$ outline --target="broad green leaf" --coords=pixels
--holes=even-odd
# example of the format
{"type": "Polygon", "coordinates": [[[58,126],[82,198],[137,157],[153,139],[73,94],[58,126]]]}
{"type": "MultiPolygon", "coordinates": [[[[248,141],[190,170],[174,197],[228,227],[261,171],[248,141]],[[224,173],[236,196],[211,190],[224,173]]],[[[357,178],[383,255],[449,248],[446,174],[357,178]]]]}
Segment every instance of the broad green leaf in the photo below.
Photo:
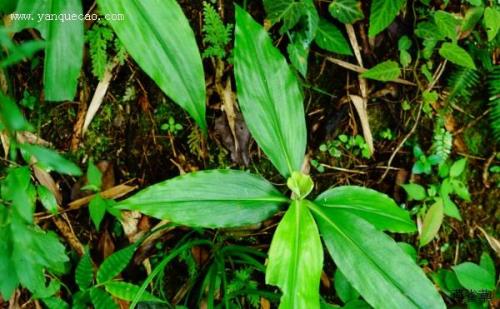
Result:
{"type": "Polygon", "coordinates": [[[353,286],[369,304],[376,308],[403,308],[407,309],[416,308],[428,309],[435,308],[446,308],[445,304],[431,282],[426,277],[423,271],[401,250],[393,239],[376,229],[370,224],[355,215],[345,211],[334,210],[328,213],[324,211],[324,207],[313,205],[312,210],[323,239],[329,252],[337,266],[353,286]]]}
{"type": "Polygon", "coordinates": [[[283,25],[280,30],[281,33],[285,33],[285,32],[290,30],[297,25],[302,16],[307,9],[307,6],[311,4],[311,0],[263,0],[264,6],[268,19],[274,24],[280,21],[283,21],[283,25]]]}
{"type": "Polygon", "coordinates": [[[320,238],[316,224],[307,206],[310,202],[306,200],[300,201],[293,201],[278,226],[274,235],[268,255],[268,263],[266,271],[266,283],[279,286],[283,294],[281,298],[280,308],[319,308],[319,292],[320,278],[323,265],[323,251],[320,238]]]}
{"type": "Polygon", "coordinates": [[[463,263],[452,267],[452,268],[456,275],[459,282],[464,288],[477,291],[482,290],[486,290],[491,291],[495,289],[495,276],[492,276],[489,272],[478,265],[470,262],[465,262],[463,263]]]}
{"type": "Polygon", "coordinates": [[[86,252],[82,257],[79,262],[76,268],[75,273],[75,281],[78,286],[80,290],[84,290],[90,287],[94,278],[94,272],[93,263],[91,258],[89,252],[86,252]]]}
{"type": "Polygon", "coordinates": [[[323,211],[329,212],[330,211],[339,211],[352,213],[366,220],[375,226],[378,230],[387,230],[395,232],[412,232],[416,230],[415,225],[409,216],[408,212],[400,208],[393,200],[384,194],[368,188],[353,186],[341,186],[326,191],[316,198],[315,203],[319,205],[324,206],[323,211]]]}
{"type": "Polygon", "coordinates": [[[13,168],[9,170],[5,182],[2,183],[2,197],[6,200],[11,201],[14,211],[24,220],[29,223],[33,223],[33,215],[35,207],[36,195],[36,190],[31,181],[31,175],[29,167],[25,166],[26,167],[13,168]]]}
{"type": "Polygon", "coordinates": [[[47,148],[32,144],[20,144],[20,148],[27,152],[33,156],[37,159],[39,164],[41,164],[45,167],[58,172],[58,173],[71,175],[76,176],[82,175],[80,168],[75,164],[73,162],[69,161],[62,156],[56,152],[47,148]]]}
{"type": "Polygon", "coordinates": [[[339,269],[338,268],[335,272],[334,277],[334,284],[335,290],[340,299],[345,303],[347,303],[359,297],[359,294],[352,286],[339,269]]]}
{"type": "Polygon", "coordinates": [[[134,254],[136,247],[135,245],[131,245],[114,253],[105,259],[98,269],[96,278],[98,283],[105,283],[112,279],[122,272],[131,260],[134,254]]]}
{"type": "Polygon", "coordinates": [[[154,217],[190,226],[207,227],[234,227],[258,223],[268,218],[279,210],[280,205],[289,201],[267,181],[261,177],[241,171],[231,170],[208,170],[188,174],[174,178],[152,186],[123,201],[114,206],[120,209],[135,210],[154,217]]]}
{"type": "Polygon", "coordinates": [[[102,182],[102,173],[97,167],[94,163],[93,160],[90,160],[87,170],[87,174],[86,175],[88,184],[84,187],[95,191],[99,191],[101,190],[102,182]]]}
{"type": "Polygon", "coordinates": [[[462,48],[454,43],[444,42],[439,50],[439,54],[444,58],[457,65],[459,65],[467,68],[476,69],[476,67],[472,58],[467,52],[467,51],[462,48]]]}
{"type": "Polygon", "coordinates": [[[119,308],[118,304],[114,301],[110,295],[109,295],[103,290],[101,288],[95,287],[90,290],[90,298],[95,309],[117,309],[119,308]]]}
{"type": "Polygon", "coordinates": [[[457,205],[453,202],[449,196],[442,193],[441,197],[443,202],[444,210],[444,214],[448,216],[452,217],[460,221],[462,220],[459,209],[458,209],[457,205]]]}
{"type": "Polygon", "coordinates": [[[484,22],[485,28],[487,33],[488,41],[492,41],[497,35],[499,30],[500,30],[500,12],[497,8],[487,7],[484,12],[484,22]]]}
{"type": "Polygon", "coordinates": [[[296,78],[278,49],[274,47],[269,36],[262,26],[255,22],[249,14],[239,7],[236,7],[236,35],[234,52],[235,74],[238,98],[243,115],[250,131],[261,148],[281,174],[285,177],[289,177],[293,171],[300,170],[304,157],[306,144],[306,130],[302,95],[296,78]]]}
{"type": "Polygon", "coordinates": [[[434,239],[438,232],[443,221],[444,215],[443,203],[442,200],[438,200],[431,206],[425,215],[423,220],[422,231],[420,237],[420,246],[424,246],[434,239]]]}
{"type": "Polygon", "coordinates": [[[397,62],[390,60],[380,63],[361,74],[362,78],[363,77],[380,81],[391,81],[397,79],[401,74],[399,66],[397,62]]]}
{"type": "Polygon", "coordinates": [[[450,177],[458,177],[464,172],[467,162],[466,158],[458,160],[455,162],[454,162],[450,168],[450,169],[449,173],[450,177]]]}
{"type": "Polygon", "coordinates": [[[371,5],[370,13],[370,17],[369,36],[374,37],[375,36],[389,26],[398,14],[401,8],[406,2],[406,0],[372,0],[371,5]]]}
{"type": "MultiPolygon", "coordinates": [[[[112,281],[105,284],[105,288],[108,293],[117,298],[122,299],[128,301],[132,301],[137,293],[140,289],[140,287],[126,282],[112,281]]],[[[165,302],[158,298],[147,292],[144,292],[139,300],[146,302],[165,302]]]]}
{"type": "Polygon", "coordinates": [[[34,16],[34,20],[17,21],[13,26],[17,31],[27,28],[37,28],[47,43],[45,47],[44,74],[44,81],[45,99],[49,101],[59,101],[72,100],[75,96],[79,77],[83,59],[84,41],[84,26],[82,20],[39,20],[41,16],[55,15],[58,16],[66,16],[74,14],[78,15],[83,13],[82,5],[80,0],[55,1],[57,0],[47,1],[19,0],[16,10],[17,14],[30,13],[34,16]]]}
{"type": "Polygon", "coordinates": [[[97,230],[99,230],[100,224],[105,215],[107,206],[107,201],[104,199],[98,194],[96,194],[92,199],[89,204],[89,210],[90,216],[97,230]]]}
{"type": "Polygon", "coordinates": [[[420,201],[425,199],[427,195],[424,187],[418,184],[410,183],[408,184],[404,184],[400,186],[406,191],[409,200],[415,200],[420,201]]]}
{"type": "Polygon", "coordinates": [[[181,8],[176,0],[146,0],[140,1],[118,0],[98,0],[99,8],[103,14],[124,14],[125,20],[108,21],[128,52],[145,72],[154,80],[164,93],[188,112],[204,132],[208,132],[205,120],[205,83],[203,67],[200,54],[197,46],[194,34],[181,8]]]}
{"type": "Polygon", "coordinates": [[[57,214],[57,203],[56,199],[54,195],[49,189],[42,185],[38,186],[37,185],[37,190],[39,198],[43,206],[49,211],[54,214],[57,214]]]}
{"type": "Polygon", "coordinates": [[[329,6],[329,11],[332,16],[340,21],[345,24],[352,24],[355,22],[364,18],[363,12],[361,8],[361,2],[356,0],[334,0],[329,6]]]}
{"type": "Polygon", "coordinates": [[[461,24],[461,20],[454,15],[450,13],[443,11],[438,11],[434,13],[434,21],[437,26],[439,30],[443,35],[445,37],[447,37],[456,42],[458,35],[459,27],[461,24]]]}
{"type": "Polygon", "coordinates": [[[345,38],[340,30],[334,25],[321,18],[315,40],[316,44],[320,47],[328,51],[340,54],[347,55],[353,55],[349,44],[345,38]]]}

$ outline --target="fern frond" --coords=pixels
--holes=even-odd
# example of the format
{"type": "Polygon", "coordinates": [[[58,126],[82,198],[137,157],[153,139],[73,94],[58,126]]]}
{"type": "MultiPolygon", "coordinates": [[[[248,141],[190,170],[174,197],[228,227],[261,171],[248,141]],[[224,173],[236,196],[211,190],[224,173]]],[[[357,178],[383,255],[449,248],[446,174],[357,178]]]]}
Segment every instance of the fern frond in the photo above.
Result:
{"type": "Polygon", "coordinates": [[[114,34],[112,30],[103,22],[99,22],[94,25],[91,30],[88,31],[86,38],[89,44],[89,51],[92,62],[92,72],[98,79],[102,79],[104,75],[108,61],[108,53],[107,51],[108,45],[113,39],[114,34]]]}
{"type": "Polygon", "coordinates": [[[439,159],[439,163],[445,162],[448,158],[451,152],[452,148],[452,134],[445,129],[443,125],[443,122],[440,118],[436,123],[436,128],[433,135],[433,143],[431,148],[434,156],[435,156],[439,159]]]}
{"type": "Polygon", "coordinates": [[[201,133],[197,128],[193,128],[188,137],[188,143],[189,149],[192,154],[196,155],[199,160],[203,157],[203,147],[202,142],[203,144],[203,138],[201,133]]]}
{"type": "Polygon", "coordinates": [[[460,99],[464,101],[469,101],[475,90],[479,84],[480,80],[478,72],[472,69],[464,68],[460,68],[451,74],[448,83],[449,92],[448,101],[452,102],[456,101],[460,99]]]}
{"type": "Polygon", "coordinates": [[[202,30],[203,34],[203,42],[208,46],[203,53],[203,57],[211,57],[224,58],[226,53],[225,49],[227,45],[230,41],[231,34],[233,27],[231,24],[225,25],[216,10],[208,3],[204,1],[204,11],[203,9],[204,22],[202,30]]]}
{"type": "Polygon", "coordinates": [[[490,116],[490,125],[492,129],[493,135],[496,141],[496,142],[500,142],[500,66],[496,66],[488,75],[488,79],[487,81],[488,85],[489,97],[489,105],[491,109],[490,116]]]}

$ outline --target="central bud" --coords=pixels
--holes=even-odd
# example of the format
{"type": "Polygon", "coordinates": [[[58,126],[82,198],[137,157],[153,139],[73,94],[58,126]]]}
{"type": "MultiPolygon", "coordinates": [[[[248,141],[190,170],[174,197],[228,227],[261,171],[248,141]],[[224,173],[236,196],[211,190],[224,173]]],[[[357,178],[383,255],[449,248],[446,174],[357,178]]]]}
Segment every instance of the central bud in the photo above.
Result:
{"type": "Polygon", "coordinates": [[[314,184],[310,176],[299,172],[293,172],[291,176],[287,181],[287,186],[294,194],[293,199],[304,199],[308,195],[309,195],[313,188],[314,184]]]}

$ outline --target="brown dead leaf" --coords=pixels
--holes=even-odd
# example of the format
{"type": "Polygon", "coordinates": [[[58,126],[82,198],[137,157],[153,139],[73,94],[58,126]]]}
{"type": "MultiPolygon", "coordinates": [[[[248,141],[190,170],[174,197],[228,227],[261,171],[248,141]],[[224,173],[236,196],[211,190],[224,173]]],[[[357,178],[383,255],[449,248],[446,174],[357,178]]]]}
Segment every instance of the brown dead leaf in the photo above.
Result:
{"type": "Polygon", "coordinates": [[[112,77],[113,77],[112,72],[117,63],[118,62],[114,62],[114,64],[108,67],[105,72],[104,76],[97,86],[86,114],[81,134],[84,136],[91,122],[95,116],[101,105],[103,101],[109,87],[112,77]]]}
{"type": "Polygon", "coordinates": [[[353,103],[360,119],[361,124],[364,138],[372,154],[374,153],[373,139],[369,123],[367,111],[366,100],[359,96],[355,95],[349,95],[349,97],[353,103]]]}
{"type": "Polygon", "coordinates": [[[116,247],[112,238],[110,234],[107,229],[108,228],[103,228],[101,234],[99,238],[98,247],[99,252],[101,252],[103,260],[104,260],[113,253],[115,252],[115,247],[116,247]]]}
{"type": "Polygon", "coordinates": [[[249,152],[250,140],[250,134],[241,114],[238,112],[236,112],[236,119],[235,124],[236,136],[238,140],[237,144],[240,145],[238,149],[235,148],[235,144],[234,138],[229,127],[226,117],[222,115],[216,118],[214,127],[215,135],[225,148],[229,150],[231,155],[231,159],[234,163],[246,166],[250,163],[249,152]]]}
{"type": "Polygon", "coordinates": [[[321,282],[324,287],[328,289],[330,289],[331,285],[331,282],[327,274],[323,271],[322,270],[321,277],[321,282]]]}
{"type": "Polygon", "coordinates": [[[487,233],[484,229],[478,226],[477,228],[482,232],[490,246],[495,252],[499,258],[500,256],[500,241],[487,233]]]}
{"type": "Polygon", "coordinates": [[[270,309],[271,307],[270,301],[265,298],[261,297],[260,301],[261,309],[270,309]]]}

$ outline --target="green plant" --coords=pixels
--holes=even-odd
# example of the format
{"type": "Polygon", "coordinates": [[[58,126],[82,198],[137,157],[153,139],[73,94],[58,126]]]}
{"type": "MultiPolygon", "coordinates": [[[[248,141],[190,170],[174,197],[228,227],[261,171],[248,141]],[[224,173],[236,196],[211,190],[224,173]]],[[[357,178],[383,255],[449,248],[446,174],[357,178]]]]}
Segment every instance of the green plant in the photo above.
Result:
{"type": "Polygon", "coordinates": [[[89,51],[92,62],[92,74],[99,79],[102,79],[109,64],[108,54],[110,53],[110,49],[112,46],[116,59],[119,63],[123,63],[126,57],[126,51],[108,24],[105,20],[100,20],[93,25],[91,29],[86,34],[86,39],[89,44],[89,51]]]}
{"type": "MultiPolygon", "coordinates": [[[[73,296],[72,308],[80,309],[87,308],[90,303],[97,309],[105,309],[120,308],[118,304],[113,300],[113,297],[127,301],[131,301],[141,288],[139,286],[123,281],[117,277],[126,267],[132,258],[136,249],[136,245],[131,245],[114,253],[105,259],[95,273],[94,268],[94,264],[88,252],[82,257],[75,270],[75,281],[80,290],[73,296]]],[[[160,299],[147,292],[143,291],[139,299],[140,301],[151,302],[165,302],[160,299]]]]}
{"type": "Polygon", "coordinates": [[[445,215],[452,217],[458,220],[462,220],[458,208],[449,195],[455,195],[466,201],[470,201],[470,195],[467,188],[465,170],[466,172],[466,159],[461,159],[452,163],[446,162],[440,164],[438,173],[439,177],[439,182],[428,186],[427,189],[420,185],[415,183],[406,184],[402,186],[408,195],[408,199],[418,201],[422,205],[415,210],[423,217],[423,224],[420,237],[420,245],[423,246],[427,244],[436,236],[443,221],[445,215]]]}
{"type": "Polygon", "coordinates": [[[224,25],[224,24],[221,18],[212,5],[204,1],[203,4],[203,12],[204,22],[202,30],[203,32],[203,42],[208,46],[203,53],[203,57],[215,57],[221,59],[225,57],[226,53],[226,47],[230,41],[231,36],[233,28],[232,24],[224,25]]]}
{"type": "Polygon", "coordinates": [[[381,138],[385,140],[391,141],[395,139],[395,134],[390,128],[386,128],[379,132],[380,139],[381,138]]]}
{"type": "Polygon", "coordinates": [[[412,174],[423,174],[430,175],[432,172],[432,166],[443,164],[449,157],[452,147],[452,142],[453,138],[450,132],[447,131],[443,126],[443,120],[439,118],[436,120],[435,129],[433,135],[433,142],[430,151],[431,152],[428,157],[417,143],[413,148],[413,154],[416,160],[412,168],[412,174]]]}
{"type": "Polygon", "coordinates": [[[168,122],[165,123],[160,126],[161,130],[165,131],[173,135],[175,135],[184,128],[181,126],[183,125],[176,123],[175,119],[171,116],[168,118],[168,122]]]}
{"type": "Polygon", "coordinates": [[[337,139],[320,145],[320,151],[324,152],[328,151],[328,152],[332,157],[339,158],[341,157],[342,153],[341,149],[350,150],[353,154],[357,156],[361,155],[362,157],[367,159],[371,157],[371,153],[368,145],[364,139],[361,135],[351,136],[342,134],[337,137],[337,139]]]}
{"type": "Polygon", "coordinates": [[[283,0],[264,0],[264,6],[267,14],[267,18],[274,24],[278,22],[283,22],[279,32],[288,35],[289,39],[287,50],[292,65],[305,77],[307,73],[309,49],[310,51],[310,45],[314,42],[320,47],[331,52],[346,55],[352,55],[351,49],[347,41],[341,31],[333,24],[324,19],[320,18],[312,0],[301,0],[297,1],[283,0]]]}
{"type": "MultiPolygon", "coordinates": [[[[319,284],[323,261],[323,250],[320,235],[337,266],[353,286],[367,302],[376,307],[419,308],[445,308],[444,302],[422,271],[383,231],[406,233],[415,231],[415,224],[409,219],[409,214],[384,194],[363,187],[347,186],[328,189],[313,200],[306,199],[315,185],[310,177],[300,172],[306,148],[306,130],[302,95],[297,80],[263,28],[253,20],[251,16],[239,7],[236,7],[236,37],[234,53],[235,73],[240,107],[251,133],[263,151],[287,182],[292,197],[288,198],[260,176],[237,170],[215,170],[190,173],[149,187],[116,205],[117,209],[136,210],[151,216],[194,227],[217,228],[237,227],[261,222],[289,205],[275,232],[268,254],[265,282],[279,287],[282,292],[280,308],[320,308],[319,284]]],[[[142,286],[149,284],[147,279],[142,286]]]]}
{"type": "Polygon", "coordinates": [[[54,151],[34,144],[20,143],[17,139],[17,131],[32,130],[31,126],[26,120],[14,101],[0,92],[0,127],[8,139],[10,146],[9,158],[11,163],[4,178],[0,182],[1,188],[0,219],[0,270],[3,274],[0,278],[0,294],[3,299],[8,299],[19,285],[28,289],[35,299],[40,299],[46,303],[59,302],[54,296],[59,290],[61,285],[57,277],[67,271],[66,264],[69,260],[56,234],[52,232],[46,232],[37,225],[34,219],[34,215],[37,201],[52,214],[58,214],[58,205],[53,191],[39,183],[35,183],[32,179],[32,169],[40,175],[52,171],[75,176],[81,175],[81,171],[77,166],[54,151]],[[19,152],[26,163],[24,166],[15,162],[20,161],[19,152]]]}
{"type": "Polygon", "coordinates": [[[497,278],[496,273],[495,264],[493,260],[487,252],[483,252],[480,258],[479,265],[471,262],[466,262],[453,266],[451,270],[441,269],[431,275],[436,283],[442,289],[445,294],[458,303],[467,303],[469,308],[488,308],[488,301],[495,298],[496,289],[495,282],[497,278]]]}

